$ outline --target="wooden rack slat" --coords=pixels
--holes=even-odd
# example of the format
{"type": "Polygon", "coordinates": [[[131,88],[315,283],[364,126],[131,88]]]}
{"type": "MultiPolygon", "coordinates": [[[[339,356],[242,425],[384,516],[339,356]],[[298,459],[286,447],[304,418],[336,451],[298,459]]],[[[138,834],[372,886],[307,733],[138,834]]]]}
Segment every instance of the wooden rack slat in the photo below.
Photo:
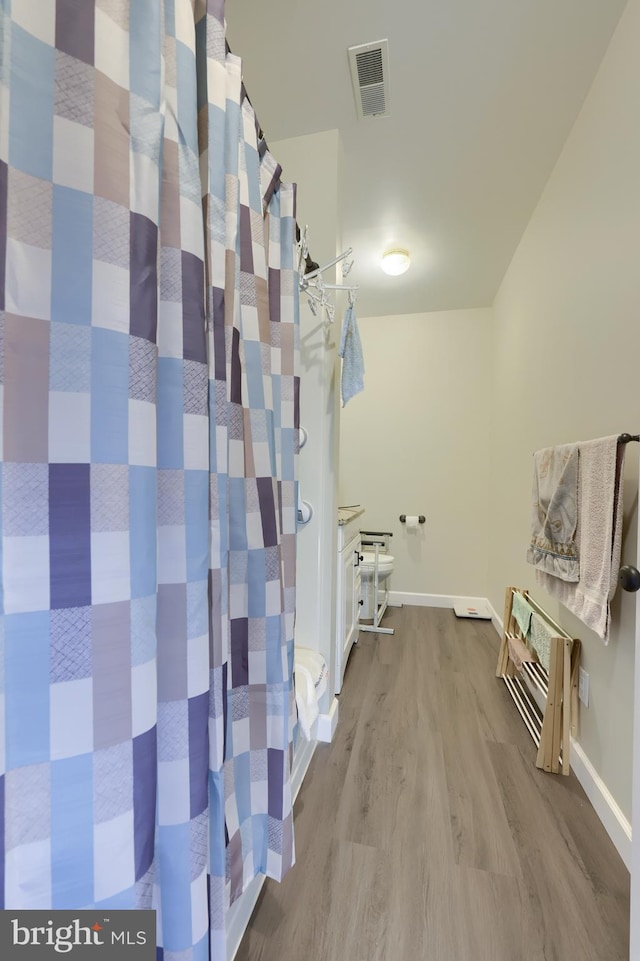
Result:
{"type": "MultiPolygon", "coordinates": [[[[505,610],[502,639],[495,675],[503,680],[537,748],[536,766],[548,772],[568,775],[570,770],[570,738],[577,733],[577,684],[581,641],[567,634],[525,590],[508,586],[505,597],[505,610]],[[545,669],[527,642],[513,615],[513,597],[520,594],[551,628],[549,670],[545,669]],[[510,656],[509,639],[523,642],[536,659],[523,661],[518,668],[510,656]],[[543,704],[542,709],[534,696],[533,691],[538,691],[543,704]]],[[[520,643],[519,648],[522,655],[527,655],[520,643]]]]}

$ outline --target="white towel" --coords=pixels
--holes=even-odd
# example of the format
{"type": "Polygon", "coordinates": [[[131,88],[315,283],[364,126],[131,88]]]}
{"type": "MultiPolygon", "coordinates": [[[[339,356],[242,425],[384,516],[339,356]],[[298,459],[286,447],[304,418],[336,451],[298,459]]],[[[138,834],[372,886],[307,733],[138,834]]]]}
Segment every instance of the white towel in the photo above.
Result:
{"type": "Polygon", "coordinates": [[[364,358],[354,307],[350,304],[346,309],[344,317],[339,355],[343,359],[341,387],[343,406],[355,395],[364,390],[364,358]]]}
{"type": "Polygon", "coordinates": [[[328,668],[322,655],[316,651],[295,645],[294,652],[294,673],[296,705],[298,710],[298,718],[302,734],[306,740],[311,740],[311,728],[319,714],[319,700],[325,692],[327,686],[328,668]]]}
{"type": "Polygon", "coordinates": [[[621,553],[623,509],[622,497],[623,465],[626,444],[618,444],[618,434],[592,441],[580,443],[578,514],[576,538],[580,559],[580,581],[576,584],[568,583],[536,569],[536,580],[608,644],[610,602],[616,590],[621,553]]]}

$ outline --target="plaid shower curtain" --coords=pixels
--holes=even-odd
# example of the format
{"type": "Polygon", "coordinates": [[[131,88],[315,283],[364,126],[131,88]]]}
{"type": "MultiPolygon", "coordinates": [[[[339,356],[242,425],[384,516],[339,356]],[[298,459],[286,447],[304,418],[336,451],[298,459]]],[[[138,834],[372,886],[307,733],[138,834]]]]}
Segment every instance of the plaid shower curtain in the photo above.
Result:
{"type": "Polygon", "coordinates": [[[0,398],[2,402],[1,497],[0,772],[0,906],[16,908],[153,907],[158,911],[160,955],[173,960],[224,958],[224,912],[258,870],[280,878],[294,860],[289,775],[294,713],[292,693],[298,358],[293,187],[280,183],[280,170],[260,138],[253,110],[242,93],[239,60],[225,53],[224,0],[184,0],[0,1],[0,398]]]}

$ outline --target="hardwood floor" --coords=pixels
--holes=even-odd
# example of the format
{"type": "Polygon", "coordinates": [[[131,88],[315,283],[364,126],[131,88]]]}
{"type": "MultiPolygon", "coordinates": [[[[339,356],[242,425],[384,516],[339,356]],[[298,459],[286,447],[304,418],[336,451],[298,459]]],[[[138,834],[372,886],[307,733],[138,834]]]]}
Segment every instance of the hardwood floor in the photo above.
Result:
{"type": "Polygon", "coordinates": [[[628,961],[629,875],[573,774],[568,778],[542,773],[535,768],[535,748],[503,684],[494,677],[499,640],[490,622],[458,620],[452,610],[409,607],[388,610],[384,623],[396,628],[395,636],[362,633],[349,661],[340,702],[340,720],[333,744],[318,746],[295,806],[297,863],[282,884],[267,880],[235,961],[563,961],[628,961]]]}

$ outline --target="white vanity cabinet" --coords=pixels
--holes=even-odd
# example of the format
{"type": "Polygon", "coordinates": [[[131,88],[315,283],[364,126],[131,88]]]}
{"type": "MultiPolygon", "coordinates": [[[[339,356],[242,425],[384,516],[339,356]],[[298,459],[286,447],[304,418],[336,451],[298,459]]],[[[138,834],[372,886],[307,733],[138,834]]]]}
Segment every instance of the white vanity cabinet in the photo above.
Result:
{"type": "Polygon", "coordinates": [[[338,544],[338,565],[336,632],[335,693],[339,693],[342,687],[344,673],[351,648],[358,637],[358,621],[360,612],[361,592],[360,560],[361,552],[360,526],[363,509],[352,509],[340,508],[339,513],[338,544]]]}

